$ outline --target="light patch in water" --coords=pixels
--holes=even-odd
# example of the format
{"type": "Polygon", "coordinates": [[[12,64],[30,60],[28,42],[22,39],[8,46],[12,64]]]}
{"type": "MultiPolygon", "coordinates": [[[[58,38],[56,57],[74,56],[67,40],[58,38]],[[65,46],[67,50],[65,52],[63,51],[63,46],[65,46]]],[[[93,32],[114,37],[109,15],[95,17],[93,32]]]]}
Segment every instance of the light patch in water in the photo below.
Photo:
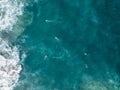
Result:
{"type": "MultiPolygon", "coordinates": [[[[92,76],[85,74],[84,75],[82,78],[82,84],[80,86],[82,90],[120,90],[119,85],[119,81],[117,80],[112,79],[115,78],[119,77],[115,74],[115,72],[113,77],[112,76],[110,80],[108,77],[108,81],[104,79],[96,79],[92,76]]],[[[108,76],[111,76],[113,73],[109,75],[108,76]]],[[[107,74],[106,76],[107,78],[107,74]]]]}

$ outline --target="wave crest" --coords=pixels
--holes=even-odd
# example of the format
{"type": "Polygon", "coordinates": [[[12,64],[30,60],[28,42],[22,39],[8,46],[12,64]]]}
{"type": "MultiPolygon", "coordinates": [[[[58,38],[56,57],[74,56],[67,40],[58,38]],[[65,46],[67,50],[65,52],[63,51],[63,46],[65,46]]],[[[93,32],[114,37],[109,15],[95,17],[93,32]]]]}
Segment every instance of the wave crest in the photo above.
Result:
{"type": "Polygon", "coordinates": [[[2,40],[1,38],[0,41],[0,90],[11,90],[15,84],[16,83],[17,83],[19,78],[19,74],[21,70],[22,69],[20,64],[19,63],[19,52],[17,48],[17,47],[14,46],[14,47],[9,46],[7,42],[2,40]]]}
{"type": "MultiPolygon", "coordinates": [[[[19,75],[22,69],[20,62],[19,50],[18,50],[17,46],[15,46],[11,45],[11,39],[15,39],[23,32],[25,27],[31,20],[28,20],[27,16],[24,13],[24,8],[27,1],[23,0],[0,0],[0,90],[12,90],[15,85],[18,81],[19,79],[19,75]],[[26,22],[27,20],[27,24],[26,22]]],[[[27,15],[29,15],[28,13],[27,15]]]]}
{"type": "Polygon", "coordinates": [[[17,21],[19,19],[16,17],[22,15],[23,11],[22,13],[24,5],[22,2],[17,2],[17,0],[12,1],[14,0],[1,0],[0,3],[0,31],[5,30],[10,31],[8,30],[12,30],[13,26],[17,21]]]}

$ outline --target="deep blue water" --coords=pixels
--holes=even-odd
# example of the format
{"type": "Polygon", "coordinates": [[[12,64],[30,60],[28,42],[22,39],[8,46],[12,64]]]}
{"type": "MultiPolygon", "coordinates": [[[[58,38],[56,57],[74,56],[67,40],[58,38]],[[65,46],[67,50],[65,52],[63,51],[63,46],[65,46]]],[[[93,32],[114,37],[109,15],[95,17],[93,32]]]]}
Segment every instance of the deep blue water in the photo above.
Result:
{"type": "Polygon", "coordinates": [[[22,48],[26,53],[26,58],[23,62],[23,72],[22,70],[18,86],[16,86],[15,90],[120,90],[120,80],[119,82],[120,76],[120,0],[39,0],[35,3],[31,3],[34,4],[25,8],[29,10],[29,11],[33,13],[33,20],[32,24],[28,26],[24,32],[18,39],[18,43],[21,44],[22,48]]]}

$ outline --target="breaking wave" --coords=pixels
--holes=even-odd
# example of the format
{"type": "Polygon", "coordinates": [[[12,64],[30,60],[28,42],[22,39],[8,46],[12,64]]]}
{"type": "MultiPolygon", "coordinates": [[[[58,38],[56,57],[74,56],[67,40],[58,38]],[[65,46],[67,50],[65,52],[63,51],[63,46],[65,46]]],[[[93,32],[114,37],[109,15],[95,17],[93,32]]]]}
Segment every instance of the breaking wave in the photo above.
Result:
{"type": "Polygon", "coordinates": [[[19,79],[19,75],[22,69],[20,62],[19,50],[17,46],[10,44],[12,43],[11,41],[16,39],[23,31],[25,27],[25,25],[23,25],[26,21],[25,22],[22,20],[24,17],[24,20],[26,16],[23,14],[24,12],[25,1],[21,0],[22,1],[18,0],[0,0],[0,90],[12,90],[15,85],[18,81],[19,79]]]}
{"type": "Polygon", "coordinates": [[[8,30],[12,30],[13,26],[17,21],[18,17],[17,19],[17,16],[22,15],[23,7],[24,6],[23,3],[19,2],[15,1],[17,0],[12,1],[14,0],[0,0],[0,31],[5,30],[10,31],[8,30]]]}
{"type": "Polygon", "coordinates": [[[17,48],[17,47],[14,46],[10,47],[7,42],[2,40],[1,38],[0,41],[0,90],[11,90],[12,88],[15,84],[16,83],[17,83],[19,78],[19,74],[21,70],[22,69],[20,64],[19,63],[20,59],[19,58],[19,52],[17,48]]]}

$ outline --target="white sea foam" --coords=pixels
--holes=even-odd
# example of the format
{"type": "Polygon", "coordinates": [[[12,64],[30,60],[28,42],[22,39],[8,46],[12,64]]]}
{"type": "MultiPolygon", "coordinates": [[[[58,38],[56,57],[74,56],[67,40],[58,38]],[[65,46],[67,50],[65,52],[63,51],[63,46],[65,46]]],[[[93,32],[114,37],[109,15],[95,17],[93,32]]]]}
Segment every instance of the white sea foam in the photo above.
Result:
{"type": "Polygon", "coordinates": [[[20,2],[19,2],[16,0],[0,0],[0,31],[3,30],[12,30],[13,26],[17,21],[18,20],[17,16],[22,15],[23,8],[24,4],[20,2]]]}
{"type": "Polygon", "coordinates": [[[22,68],[21,69],[21,65],[19,65],[19,53],[18,49],[14,46],[15,47],[10,47],[7,42],[2,40],[1,38],[0,41],[0,90],[11,90],[15,84],[15,82],[16,84],[19,78],[19,74],[22,68]]]}
{"type": "MultiPolygon", "coordinates": [[[[9,37],[7,36],[2,35],[2,32],[6,31],[4,32],[14,31],[13,28],[14,24],[15,26],[18,20],[18,16],[21,16],[23,14],[23,10],[24,4],[23,5],[22,1],[18,0],[0,0],[0,90],[12,90],[15,85],[18,81],[19,79],[19,75],[22,69],[21,65],[18,63],[20,62],[19,51],[17,47],[15,46],[10,45],[10,41],[9,43],[8,39],[3,38],[3,36],[5,37],[9,37]]],[[[19,30],[18,32],[20,32],[19,30]]]]}

